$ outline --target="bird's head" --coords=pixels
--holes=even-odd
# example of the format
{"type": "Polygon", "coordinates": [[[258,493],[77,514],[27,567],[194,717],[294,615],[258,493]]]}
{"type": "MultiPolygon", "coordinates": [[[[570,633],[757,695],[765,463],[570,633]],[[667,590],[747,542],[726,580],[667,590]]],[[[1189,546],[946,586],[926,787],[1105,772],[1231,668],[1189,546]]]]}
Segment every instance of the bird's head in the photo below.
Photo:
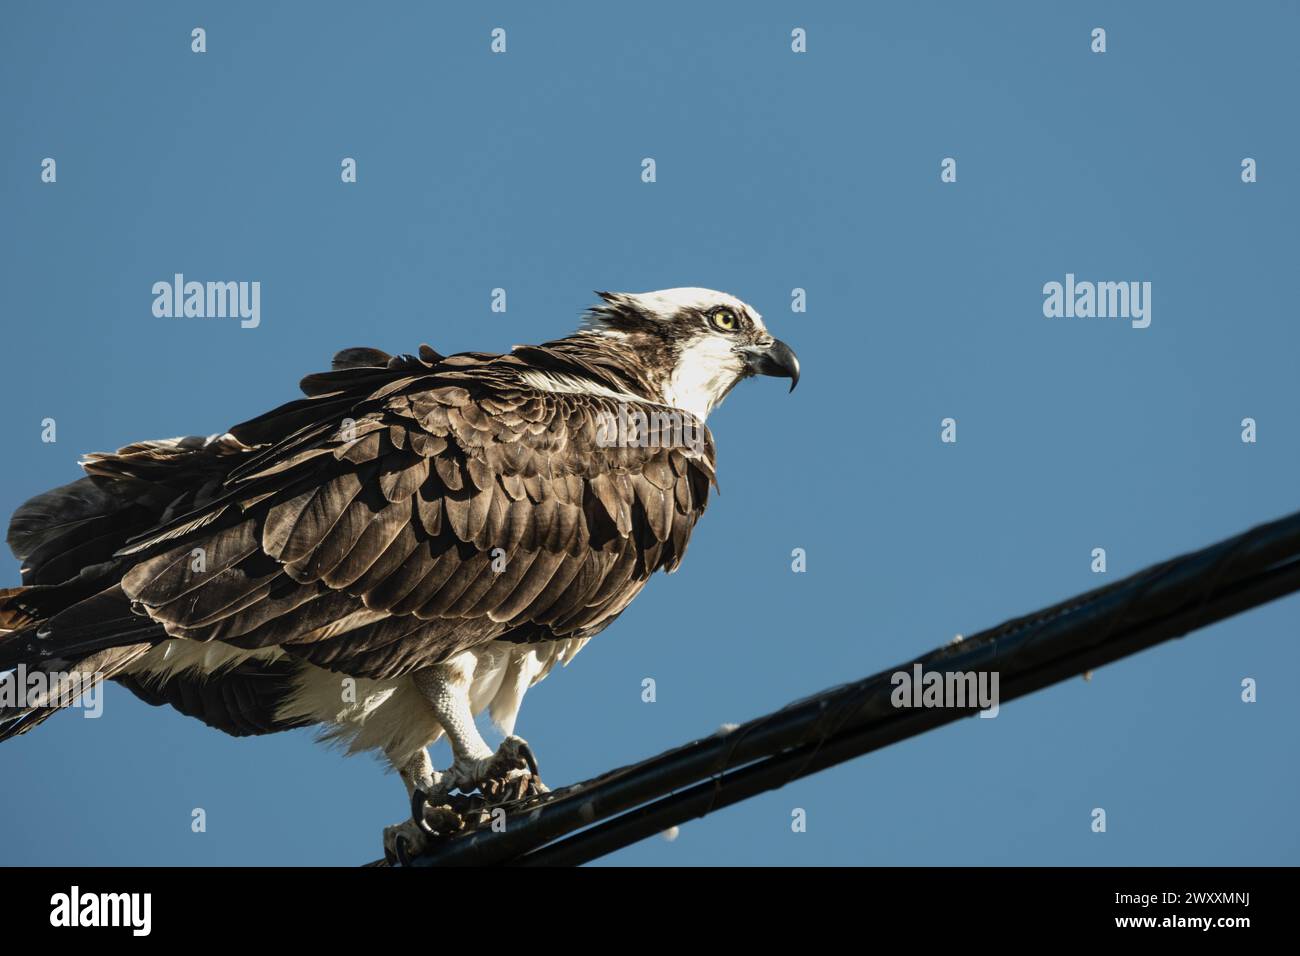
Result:
{"type": "Polygon", "coordinates": [[[637,294],[598,292],[604,302],[588,310],[588,323],[592,332],[617,339],[633,349],[650,382],[666,404],[689,411],[703,421],[739,381],[755,374],[791,378],[791,392],[799,380],[800,368],[795,352],[768,332],[758,311],[731,295],[703,288],[677,288],[637,294]]]}

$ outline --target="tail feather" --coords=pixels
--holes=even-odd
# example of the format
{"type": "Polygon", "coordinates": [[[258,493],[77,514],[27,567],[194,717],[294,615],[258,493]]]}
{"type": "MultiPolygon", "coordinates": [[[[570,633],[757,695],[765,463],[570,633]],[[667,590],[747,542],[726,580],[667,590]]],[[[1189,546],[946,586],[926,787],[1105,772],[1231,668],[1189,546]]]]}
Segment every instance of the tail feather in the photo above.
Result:
{"type": "Polygon", "coordinates": [[[107,648],[71,663],[47,661],[31,666],[26,665],[0,676],[0,742],[22,735],[42,723],[59,710],[75,705],[90,689],[111,678],[149,651],[153,645],[148,642],[107,648]],[[33,675],[39,675],[39,680],[32,680],[33,675]],[[13,686],[4,687],[5,681],[13,686]]]}
{"type": "Polygon", "coordinates": [[[22,565],[23,587],[0,589],[0,742],[27,732],[106,678],[120,672],[165,635],[161,626],[132,612],[130,603],[117,585],[122,561],[112,556],[123,539],[139,527],[151,524],[158,509],[176,495],[174,491],[150,488],[145,482],[113,477],[86,477],[35,496],[17,509],[8,527],[7,542],[22,565]]]}
{"type": "Polygon", "coordinates": [[[66,665],[107,649],[141,642],[154,643],[166,637],[163,626],[146,617],[133,613],[118,584],[37,623],[29,624],[0,637],[0,672],[23,664],[29,667],[50,664],[66,665]]]}
{"type": "MultiPolygon", "coordinates": [[[[116,585],[47,617],[0,635],[0,673],[0,698],[0,742],[27,732],[64,707],[74,704],[81,694],[130,665],[166,635],[161,625],[131,612],[129,601],[116,585]]],[[[32,613],[32,596],[42,594],[42,588],[11,589],[2,613],[7,623],[32,613]]]]}

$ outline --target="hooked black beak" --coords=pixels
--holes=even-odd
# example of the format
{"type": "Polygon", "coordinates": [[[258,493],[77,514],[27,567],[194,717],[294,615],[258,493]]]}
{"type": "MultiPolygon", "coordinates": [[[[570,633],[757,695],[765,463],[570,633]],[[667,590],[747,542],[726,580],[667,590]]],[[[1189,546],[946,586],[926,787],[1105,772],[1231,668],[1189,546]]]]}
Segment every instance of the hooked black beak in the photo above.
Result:
{"type": "Polygon", "coordinates": [[[747,369],[754,374],[790,378],[792,382],[790,389],[791,393],[797,384],[800,376],[800,367],[796,354],[784,342],[774,339],[769,346],[749,346],[739,349],[745,360],[747,369]]]}

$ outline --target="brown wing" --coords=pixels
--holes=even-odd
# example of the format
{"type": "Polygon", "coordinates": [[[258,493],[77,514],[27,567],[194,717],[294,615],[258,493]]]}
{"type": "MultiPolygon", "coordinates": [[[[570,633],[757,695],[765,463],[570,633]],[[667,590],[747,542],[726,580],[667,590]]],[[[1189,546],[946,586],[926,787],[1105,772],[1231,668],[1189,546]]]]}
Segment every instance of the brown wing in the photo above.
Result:
{"type": "Polygon", "coordinates": [[[444,659],[460,650],[497,638],[527,641],[594,634],[622,611],[656,569],[677,567],[713,477],[713,443],[702,425],[703,447],[601,447],[599,417],[618,413],[617,399],[540,391],[520,384],[521,357],[469,354],[444,358],[429,350],[379,367],[344,367],[303,380],[309,396],[232,430],[233,437],[250,447],[210,501],[137,539],[130,549],[146,557],[123,577],[123,591],[172,635],[251,648],[274,646],[319,665],[358,676],[388,678],[444,659]]]}

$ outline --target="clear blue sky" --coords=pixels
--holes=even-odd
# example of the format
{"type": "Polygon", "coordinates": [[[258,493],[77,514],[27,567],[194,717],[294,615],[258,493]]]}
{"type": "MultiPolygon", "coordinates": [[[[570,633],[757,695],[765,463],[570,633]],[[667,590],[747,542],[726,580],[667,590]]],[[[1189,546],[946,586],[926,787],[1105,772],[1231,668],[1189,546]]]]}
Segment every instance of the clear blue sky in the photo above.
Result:
{"type": "MultiPolygon", "coordinates": [[[[0,509],[77,476],[76,456],[143,438],[215,432],[295,396],[296,381],[344,346],[495,350],[566,334],[595,289],[722,288],[752,303],[802,358],[804,381],[791,397],[778,381],[746,382],[713,417],[722,482],[678,575],[656,579],[616,625],[528,696],[520,722],[553,786],[585,778],[858,676],[1300,507],[1295,288],[1300,17],[1294,4],[696,4],[333,4],[7,3],[0,17],[0,297],[3,307],[0,509]],[[179,272],[192,279],[261,281],[262,325],[154,318],[150,286],[179,272]],[[1044,318],[1042,285],[1065,278],[1152,281],[1152,323],[1044,318]],[[958,419],[958,444],[940,444],[939,421],[958,419]],[[341,158],[358,160],[359,183],[340,183],[341,158]],[[492,27],[507,29],[507,54],[488,52],[492,27]],[[1090,572],[1092,548],[1107,548],[1108,575],[1090,572]],[[508,313],[488,310],[493,287],[508,289],[508,313]],[[190,53],[192,27],[206,28],[208,53],[190,53]],[[958,182],[940,183],[942,158],[958,160],[958,182]],[[792,28],[807,29],[808,53],[790,52],[792,28]],[[1257,159],[1259,182],[1241,183],[1242,158],[1257,159]],[[44,157],[57,159],[57,184],[39,182],[44,157]],[[40,442],[43,418],[58,420],[57,444],[40,442]],[[793,287],[807,289],[808,312],[790,312],[793,287]],[[1095,26],[1108,30],[1106,54],[1088,49],[1095,26]],[[808,573],[790,572],[794,547],[807,549],[808,573]],[[1259,422],[1256,445],[1239,440],[1246,416],[1259,422]],[[640,181],[642,158],[657,160],[657,183],[640,181]],[[657,680],[657,703],[641,702],[642,678],[657,680]]],[[[676,842],[654,839],[610,857],[620,864],[1294,864],[1300,861],[1296,744],[1300,601],[1294,597],[1006,706],[997,720],[967,720],[685,826],[676,842]],[[1242,678],[1258,680],[1258,704],[1239,701],[1242,678]],[[1090,832],[1091,808],[1107,809],[1108,833],[1090,832]],[[794,807],[808,811],[807,833],[790,832],[794,807]]],[[[0,863],[356,864],[379,855],[381,827],[404,816],[402,784],[369,757],[344,759],[301,732],[237,741],[110,687],[102,720],[66,713],[0,749],[0,863]],[[206,809],[207,833],[190,832],[192,808],[206,809]]],[[[2,581],[17,583],[17,564],[4,556],[2,581]]]]}

